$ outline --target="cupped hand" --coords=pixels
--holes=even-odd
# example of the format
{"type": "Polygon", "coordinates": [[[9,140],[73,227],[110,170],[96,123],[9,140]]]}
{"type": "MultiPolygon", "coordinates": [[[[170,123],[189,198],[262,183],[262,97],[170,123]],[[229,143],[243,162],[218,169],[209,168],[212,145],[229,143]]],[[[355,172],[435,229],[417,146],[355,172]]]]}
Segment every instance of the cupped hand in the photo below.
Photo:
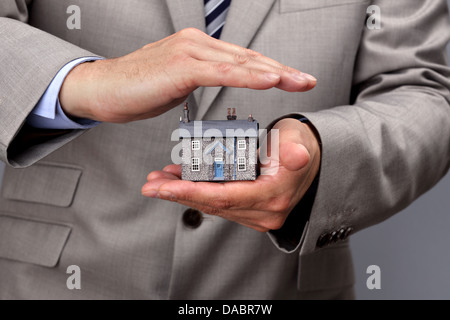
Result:
{"type": "MultiPolygon", "coordinates": [[[[169,165],[162,171],[156,171],[149,174],[147,178],[148,182],[142,187],[142,194],[148,197],[161,199],[176,202],[199,210],[206,214],[215,215],[238,223],[261,232],[280,229],[285,222],[289,214],[302,198],[311,185],[319,170],[321,154],[318,140],[309,126],[295,119],[286,119],[279,121],[271,130],[279,130],[279,156],[272,154],[270,164],[262,165],[263,172],[269,173],[258,177],[256,181],[240,181],[224,183],[194,182],[181,180],[181,167],[177,165],[169,165]]],[[[272,131],[267,136],[271,140],[272,131]]],[[[270,150],[270,141],[267,145],[270,150]]]]}

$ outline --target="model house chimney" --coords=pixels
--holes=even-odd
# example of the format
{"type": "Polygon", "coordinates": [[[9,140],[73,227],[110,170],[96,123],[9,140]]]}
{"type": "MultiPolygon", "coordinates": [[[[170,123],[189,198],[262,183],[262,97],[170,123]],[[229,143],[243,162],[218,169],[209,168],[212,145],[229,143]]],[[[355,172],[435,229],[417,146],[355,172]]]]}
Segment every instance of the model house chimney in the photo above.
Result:
{"type": "Polygon", "coordinates": [[[232,120],[236,120],[237,118],[236,112],[236,108],[232,108],[232,120]]]}
{"type": "Polygon", "coordinates": [[[227,108],[228,113],[227,114],[227,120],[237,120],[236,109],[237,108],[227,108]]]}
{"type": "Polygon", "coordinates": [[[185,123],[189,123],[190,122],[189,115],[188,103],[186,102],[184,106],[183,119],[181,120],[185,123]]]}
{"type": "Polygon", "coordinates": [[[227,111],[228,111],[227,116],[227,120],[233,120],[232,117],[232,112],[231,108],[228,108],[227,111]]]}

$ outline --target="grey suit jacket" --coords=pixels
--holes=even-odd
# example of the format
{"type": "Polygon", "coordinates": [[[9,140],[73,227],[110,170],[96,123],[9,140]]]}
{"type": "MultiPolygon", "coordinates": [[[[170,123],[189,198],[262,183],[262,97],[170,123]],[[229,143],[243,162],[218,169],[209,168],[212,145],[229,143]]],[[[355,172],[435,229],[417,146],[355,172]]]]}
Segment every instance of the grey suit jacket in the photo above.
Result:
{"type": "Polygon", "coordinates": [[[217,217],[205,216],[200,228],[190,229],[183,224],[182,215],[187,208],[176,204],[142,197],[140,191],[148,172],[160,169],[171,162],[171,133],[177,126],[181,109],[173,110],[158,118],[122,125],[104,124],[83,134],[79,131],[45,133],[34,138],[22,124],[60,68],[75,58],[96,55],[109,58],[123,55],[187,27],[204,29],[203,0],[2,0],[0,6],[0,158],[11,166],[6,170],[0,203],[0,298],[50,298],[63,299],[132,298],[137,299],[352,298],[353,272],[348,240],[327,241],[332,233],[351,228],[357,231],[380,222],[399,211],[438,182],[448,170],[450,162],[450,69],[446,67],[445,49],[450,33],[448,11],[445,0],[233,0],[222,39],[255,50],[295,68],[315,75],[319,80],[317,88],[307,93],[286,93],[275,89],[263,92],[228,88],[198,89],[189,99],[195,119],[223,119],[225,107],[237,107],[241,116],[253,113],[263,127],[278,118],[293,113],[300,113],[309,118],[321,135],[323,154],[319,185],[313,209],[307,227],[298,226],[298,233],[303,235],[297,246],[286,246],[282,234],[273,238],[217,217]],[[367,7],[372,3],[381,7],[382,30],[368,30],[365,24],[367,7]],[[68,290],[66,270],[71,264],[81,267],[82,290],[68,290]],[[68,5],[78,5],[81,9],[81,30],[69,30],[66,26],[68,5]]]}

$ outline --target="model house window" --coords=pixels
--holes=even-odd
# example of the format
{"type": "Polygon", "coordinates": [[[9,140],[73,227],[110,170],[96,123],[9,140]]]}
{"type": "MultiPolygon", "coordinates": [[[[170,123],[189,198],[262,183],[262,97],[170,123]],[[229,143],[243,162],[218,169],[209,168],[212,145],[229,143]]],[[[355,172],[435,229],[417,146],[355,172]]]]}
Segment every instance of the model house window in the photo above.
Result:
{"type": "Polygon", "coordinates": [[[246,140],[238,140],[238,150],[245,150],[246,148],[246,140]]]}
{"type": "Polygon", "coordinates": [[[200,171],[200,159],[198,158],[193,158],[192,161],[192,171],[196,172],[200,171]]]}
{"type": "Polygon", "coordinates": [[[200,141],[196,140],[192,141],[192,150],[200,150],[200,141]]]}
{"type": "Polygon", "coordinates": [[[236,160],[238,160],[238,171],[246,171],[246,158],[244,157],[240,157],[236,160]]]}

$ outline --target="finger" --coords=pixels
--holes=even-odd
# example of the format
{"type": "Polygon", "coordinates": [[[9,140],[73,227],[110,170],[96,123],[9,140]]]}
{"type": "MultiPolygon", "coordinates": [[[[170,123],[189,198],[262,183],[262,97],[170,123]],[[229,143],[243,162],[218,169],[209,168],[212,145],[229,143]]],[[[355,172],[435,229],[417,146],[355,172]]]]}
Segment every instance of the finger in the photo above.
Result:
{"type": "Polygon", "coordinates": [[[181,201],[175,201],[182,205],[198,210],[203,213],[207,215],[217,216],[226,220],[240,224],[246,227],[254,229],[261,232],[266,232],[270,230],[261,223],[266,215],[269,215],[269,213],[253,210],[224,211],[214,207],[203,206],[199,204],[187,201],[181,201]]]}
{"type": "Polygon", "coordinates": [[[251,182],[242,181],[223,184],[221,183],[195,182],[161,178],[149,181],[143,188],[143,194],[147,196],[151,194],[155,196],[160,195],[169,200],[188,201],[196,203],[200,205],[217,208],[222,210],[251,208],[260,209],[265,199],[261,192],[262,188],[270,193],[272,186],[268,183],[262,184],[255,181],[251,182]]]}
{"type": "MultiPolygon", "coordinates": [[[[188,39],[192,41],[189,46],[186,46],[185,49],[198,54],[205,50],[205,46],[211,48],[218,52],[225,52],[232,56],[241,57],[237,59],[242,61],[242,58],[249,57],[253,60],[258,61],[276,68],[283,70],[287,73],[291,73],[294,80],[298,84],[290,85],[288,81],[278,81],[276,86],[283,90],[291,92],[297,92],[308,91],[315,87],[317,80],[312,76],[305,73],[303,74],[297,70],[284,65],[257,52],[226,42],[212,38],[201,31],[193,28],[188,28],[180,31],[175,34],[164,39],[153,45],[169,42],[173,39],[181,38],[188,39]],[[306,77],[308,81],[304,81],[306,77]],[[305,86],[305,82],[309,83],[305,86]]],[[[252,86],[247,86],[239,85],[239,87],[243,87],[255,89],[259,89],[252,86]]],[[[219,86],[215,84],[204,85],[200,84],[197,86],[219,86]]],[[[268,77],[272,78],[270,82],[275,82],[273,75],[268,77]]],[[[267,87],[262,86],[262,89],[268,89],[272,86],[267,87]]],[[[216,61],[210,59],[207,60],[212,61],[216,61]]]]}
{"type": "Polygon", "coordinates": [[[210,37],[206,39],[208,46],[219,51],[223,51],[236,56],[247,57],[251,58],[272,66],[278,68],[282,69],[288,72],[300,73],[300,71],[285,65],[262,54],[253,50],[249,49],[230,43],[210,37]]]}
{"type": "MultiPolygon", "coordinates": [[[[203,197],[199,200],[195,198],[191,197],[187,194],[183,196],[178,196],[173,192],[168,193],[167,187],[168,188],[174,187],[167,184],[172,181],[177,181],[186,185],[188,190],[193,190],[191,189],[200,183],[199,183],[188,181],[181,181],[171,174],[168,174],[168,178],[160,177],[156,174],[162,175],[162,172],[154,172],[156,173],[143,188],[144,196],[151,192],[154,197],[162,198],[167,200],[174,201],[189,206],[206,210],[205,212],[211,214],[220,215],[219,213],[223,211],[238,211],[242,210],[253,211],[256,220],[260,219],[261,213],[269,214],[273,214],[272,204],[277,201],[275,196],[273,193],[273,197],[267,196],[260,197],[261,199],[254,202],[248,200],[248,195],[253,192],[248,192],[243,196],[247,201],[243,201],[241,206],[237,206],[239,194],[232,196],[235,205],[230,205],[230,201],[226,201],[225,196],[219,196],[215,193],[216,191],[210,188],[210,197],[207,199],[203,197]]],[[[202,184],[208,187],[213,187],[219,185],[215,183],[201,183],[202,184]]],[[[257,194],[261,192],[261,187],[255,187],[253,194],[257,194]]],[[[248,190],[248,187],[242,187],[247,190],[248,190]]],[[[234,184],[239,184],[239,182],[235,182],[234,184]]]]}
{"type": "MultiPolygon", "coordinates": [[[[237,209],[225,207],[224,204],[213,201],[209,203],[192,201],[170,196],[167,192],[163,191],[168,187],[167,185],[171,179],[162,179],[164,178],[152,180],[143,187],[143,194],[155,198],[160,198],[166,200],[173,201],[186,206],[197,209],[206,214],[222,217],[228,220],[237,222],[242,221],[257,227],[259,221],[265,216],[273,215],[273,212],[262,210],[258,210],[243,208],[237,209]],[[157,189],[157,193],[153,192],[157,189]]],[[[186,181],[187,184],[195,184],[195,183],[186,181]]]]}
{"type": "Polygon", "coordinates": [[[249,209],[243,210],[223,210],[213,207],[204,206],[200,204],[188,201],[180,201],[176,201],[176,202],[185,206],[196,209],[205,214],[219,217],[234,222],[261,232],[265,232],[272,230],[279,229],[282,225],[280,225],[280,215],[273,212],[249,209]]]}
{"type": "Polygon", "coordinates": [[[241,57],[237,59],[244,62],[248,57],[252,59],[282,70],[290,74],[296,74],[304,79],[306,77],[309,81],[309,86],[301,91],[307,91],[313,89],[317,83],[317,79],[313,76],[309,74],[300,71],[291,67],[285,65],[262,54],[253,50],[249,49],[230,43],[217,39],[208,36],[206,40],[211,48],[221,51],[226,52],[237,57],[241,57]]]}
{"type": "Polygon", "coordinates": [[[169,165],[164,168],[163,171],[170,173],[180,178],[181,178],[181,165],[176,165],[172,164],[174,165],[169,165]]]}
{"type": "Polygon", "coordinates": [[[222,217],[228,220],[273,230],[281,228],[289,212],[292,208],[292,195],[282,190],[282,194],[278,194],[272,193],[266,189],[257,187],[252,191],[242,183],[214,184],[216,183],[196,183],[188,181],[176,181],[169,179],[155,179],[147,183],[142,190],[142,194],[146,196],[176,202],[199,210],[205,213],[222,217]],[[226,186],[237,185],[248,191],[238,190],[234,190],[229,194],[225,191],[226,186]],[[248,197],[249,193],[255,196],[261,196],[259,201],[248,197]],[[218,187],[223,190],[217,190],[218,187]]]}
{"type": "Polygon", "coordinates": [[[278,165],[283,167],[290,171],[296,171],[300,170],[308,165],[311,159],[310,151],[304,145],[305,141],[301,130],[304,129],[304,124],[295,119],[286,119],[279,121],[264,139],[260,145],[259,153],[264,157],[270,154],[270,159],[276,161],[271,161],[269,166],[265,158],[262,159],[263,167],[269,167],[273,165],[278,165]]]}
{"type": "MultiPolygon", "coordinates": [[[[193,29],[185,29],[172,36],[178,36],[189,39],[193,41],[190,48],[194,49],[195,53],[200,53],[205,50],[205,47],[209,47],[213,49],[217,52],[221,52],[238,57],[243,57],[238,60],[247,57],[283,70],[292,73],[303,74],[298,70],[287,66],[260,53],[253,50],[242,47],[238,45],[223,41],[209,36],[205,33],[199,30],[193,29]]],[[[312,76],[304,73],[302,73],[311,77],[310,80],[317,80],[312,76]]],[[[166,38],[170,40],[170,37],[166,38]]]]}
{"type": "Polygon", "coordinates": [[[162,171],[152,171],[147,177],[147,181],[150,181],[160,179],[166,179],[175,180],[180,178],[180,177],[170,172],[162,171]]]}
{"type": "Polygon", "coordinates": [[[262,71],[249,69],[241,66],[225,62],[209,62],[194,60],[197,62],[192,64],[191,73],[192,71],[194,85],[198,87],[202,86],[211,87],[221,86],[262,90],[273,88],[280,84],[281,80],[281,75],[262,71]]]}
{"type": "Polygon", "coordinates": [[[301,144],[298,144],[290,142],[286,142],[284,143],[280,143],[279,152],[280,152],[279,161],[281,165],[290,171],[296,171],[300,170],[306,166],[307,166],[310,160],[310,155],[306,147],[301,144]]]}
{"type": "Polygon", "coordinates": [[[258,90],[264,90],[276,87],[288,92],[303,92],[311,89],[316,85],[309,82],[305,83],[304,79],[294,80],[283,80],[280,74],[261,71],[255,69],[251,69],[225,62],[211,62],[197,61],[191,70],[193,77],[193,85],[196,87],[204,86],[209,87],[223,86],[227,87],[246,88],[258,90]]]}
{"type": "Polygon", "coordinates": [[[270,73],[278,74],[281,76],[281,80],[277,87],[278,88],[287,91],[304,91],[312,89],[316,85],[317,80],[311,76],[290,68],[278,63],[267,63],[262,59],[254,58],[250,55],[242,55],[219,50],[208,47],[200,46],[190,46],[188,50],[190,51],[189,53],[192,57],[201,61],[212,62],[224,62],[250,69],[270,73]]]}

